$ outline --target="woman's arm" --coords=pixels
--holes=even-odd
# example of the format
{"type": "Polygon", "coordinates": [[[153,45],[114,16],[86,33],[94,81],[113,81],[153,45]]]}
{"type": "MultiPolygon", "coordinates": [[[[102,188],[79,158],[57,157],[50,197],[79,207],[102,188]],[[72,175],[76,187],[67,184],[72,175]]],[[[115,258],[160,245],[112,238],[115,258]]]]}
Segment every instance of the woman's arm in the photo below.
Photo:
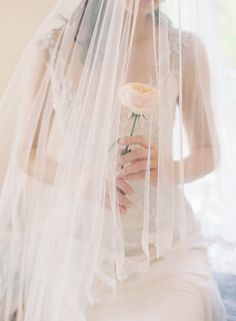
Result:
{"type": "Polygon", "coordinates": [[[184,184],[200,178],[206,175],[214,170],[219,161],[219,144],[216,131],[214,125],[214,120],[212,106],[210,71],[206,52],[204,47],[200,40],[193,36],[191,44],[183,49],[183,67],[182,98],[179,99],[179,108],[181,108],[181,99],[182,101],[182,117],[185,129],[187,134],[190,152],[189,156],[188,156],[183,159],[183,168],[181,164],[181,160],[174,161],[175,175],[175,183],[178,184],[182,182],[181,171],[184,170],[184,184]]]}
{"type": "Polygon", "coordinates": [[[53,110],[45,112],[45,107],[50,87],[50,80],[49,76],[46,72],[46,66],[48,51],[37,43],[30,46],[27,57],[28,59],[27,63],[28,67],[23,76],[23,90],[22,94],[23,100],[23,107],[21,111],[21,119],[24,126],[20,130],[19,157],[19,162],[22,169],[30,176],[43,181],[48,184],[53,184],[54,179],[58,163],[46,155],[45,151],[41,151],[44,153],[44,157],[40,157],[40,146],[41,148],[43,143],[39,144],[40,139],[42,141],[42,137],[47,132],[46,138],[47,140],[51,130],[55,112],[53,110]],[[45,125],[42,130],[42,119],[46,113],[51,115],[47,127],[45,125]],[[40,165],[40,158],[45,163],[40,165]],[[43,169],[43,176],[40,169],[43,169]]]}
{"type": "MultiPolygon", "coordinates": [[[[190,154],[182,159],[178,160],[173,160],[174,177],[174,184],[177,185],[190,182],[200,178],[206,175],[214,170],[216,165],[219,161],[219,146],[213,120],[210,84],[210,74],[209,67],[205,50],[202,44],[197,38],[193,37],[190,45],[184,48],[183,53],[183,66],[182,95],[179,99],[179,108],[182,109],[182,118],[188,139],[190,154]]],[[[135,179],[145,179],[148,143],[146,138],[142,136],[135,136],[133,137],[127,137],[120,140],[120,144],[126,145],[135,144],[141,145],[145,150],[136,150],[121,157],[121,162],[124,167],[127,162],[133,162],[134,164],[122,170],[119,177],[130,180],[135,179]]],[[[157,175],[158,171],[158,150],[154,143],[151,149],[151,183],[155,186],[158,179],[157,175]]],[[[171,177],[171,182],[173,181],[173,177],[171,177]]]]}
{"type": "MultiPolygon", "coordinates": [[[[62,148],[63,140],[63,135],[58,128],[56,120],[56,112],[52,108],[49,103],[46,103],[51,87],[51,82],[49,77],[46,72],[46,68],[45,64],[46,58],[46,51],[37,47],[33,48],[30,57],[28,74],[25,78],[25,87],[27,90],[24,101],[25,108],[23,115],[26,119],[20,146],[20,165],[24,172],[31,177],[48,185],[54,185],[59,166],[62,168],[63,164],[58,162],[59,156],[62,148]]],[[[132,189],[130,185],[121,179],[117,178],[116,182],[117,188],[117,198],[120,210],[124,215],[131,204],[126,194],[130,195],[132,189]]],[[[79,168],[74,165],[72,166],[65,166],[70,184],[72,194],[77,189],[74,182],[78,174],[79,168]]],[[[93,178],[91,169],[88,173],[88,180],[84,187],[84,192],[89,194],[93,178]]],[[[107,194],[106,206],[109,208],[109,194],[107,194]]]]}
{"type": "Polygon", "coordinates": [[[174,173],[175,185],[179,185],[183,182],[181,176],[182,165],[180,164],[183,164],[184,178],[184,183],[188,183],[203,177],[213,171],[215,167],[214,164],[214,158],[212,154],[212,148],[210,147],[199,147],[198,149],[196,148],[195,150],[191,151],[190,155],[186,157],[183,159],[183,163],[179,160],[174,161],[174,173]]]}

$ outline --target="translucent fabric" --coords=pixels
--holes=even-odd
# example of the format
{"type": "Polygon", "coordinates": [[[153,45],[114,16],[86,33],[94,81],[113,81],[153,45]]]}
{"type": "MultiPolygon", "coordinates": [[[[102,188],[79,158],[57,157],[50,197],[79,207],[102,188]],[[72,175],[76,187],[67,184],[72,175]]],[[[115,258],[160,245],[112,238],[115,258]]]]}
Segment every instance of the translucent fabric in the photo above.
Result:
{"type": "Polygon", "coordinates": [[[198,321],[202,320],[213,321],[224,321],[224,310],[218,290],[214,281],[211,276],[209,261],[205,249],[193,248],[180,258],[171,255],[164,259],[156,260],[153,255],[150,267],[146,274],[135,273],[125,281],[118,281],[116,298],[112,304],[96,304],[92,306],[87,305],[86,312],[86,320],[91,321],[117,321],[121,320],[130,321],[141,321],[145,320],[154,321],[158,320],[165,321],[175,320],[176,321],[198,321]]]}
{"type": "Polygon", "coordinates": [[[181,258],[189,249],[208,246],[214,269],[234,273],[236,239],[234,234],[236,206],[233,196],[229,192],[235,188],[235,113],[232,107],[232,93],[224,89],[223,78],[219,76],[220,65],[216,54],[221,48],[216,29],[204,29],[205,23],[217,22],[214,12],[214,2],[206,1],[172,1],[160,3],[152,0],[61,0],[55,7],[25,50],[0,104],[0,162],[1,176],[0,221],[1,281],[0,314],[3,320],[42,321],[85,320],[85,309],[88,304],[112,302],[116,295],[117,281],[126,279],[135,272],[147,272],[150,264],[150,247],[154,247],[156,259],[160,260],[174,254],[181,258]],[[227,248],[226,261],[222,260],[222,247],[227,248]]]}

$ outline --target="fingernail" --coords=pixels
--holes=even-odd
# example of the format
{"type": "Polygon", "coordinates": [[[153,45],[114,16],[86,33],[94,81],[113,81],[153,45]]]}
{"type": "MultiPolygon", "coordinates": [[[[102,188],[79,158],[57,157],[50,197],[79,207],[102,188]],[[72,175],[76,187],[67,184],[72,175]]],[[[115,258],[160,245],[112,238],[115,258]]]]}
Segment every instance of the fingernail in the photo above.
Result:
{"type": "Polygon", "coordinates": [[[128,136],[127,136],[124,137],[119,139],[119,143],[122,144],[124,144],[127,137],[128,139],[128,136]]]}

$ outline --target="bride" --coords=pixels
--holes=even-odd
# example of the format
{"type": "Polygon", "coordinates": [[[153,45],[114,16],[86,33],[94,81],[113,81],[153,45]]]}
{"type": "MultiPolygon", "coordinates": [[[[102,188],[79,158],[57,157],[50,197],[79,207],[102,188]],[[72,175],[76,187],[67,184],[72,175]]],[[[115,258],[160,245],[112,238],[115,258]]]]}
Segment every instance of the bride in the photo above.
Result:
{"type": "Polygon", "coordinates": [[[182,31],[179,13],[179,26],[175,27],[168,17],[168,10],[164,13],[158,0],[77,0],[59,2],[27,48],[20,61],[12,83],[1,101],[1,105],[6,133],[4,139],[4,170],[0,202],[1,222],[2,283],[1,316],[2,320],[66,321],[116,321],[121,320],[134,321],[225,321],[223,304],[213,277],[201,225],[193,210],[190,197],[206,199],[205,189],[220,162],[219,144],[213,112],[211,72],[207,51],[202,41],[195,33],[182,31]],[[4,111],[2,106],[8,106],[8,112],[4,111]]]}

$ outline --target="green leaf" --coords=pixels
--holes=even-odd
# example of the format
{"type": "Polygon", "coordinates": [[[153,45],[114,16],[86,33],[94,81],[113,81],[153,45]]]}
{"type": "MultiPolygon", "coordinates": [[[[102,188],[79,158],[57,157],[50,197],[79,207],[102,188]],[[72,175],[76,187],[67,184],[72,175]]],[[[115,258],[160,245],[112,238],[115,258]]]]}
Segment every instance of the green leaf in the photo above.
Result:
{"type": "Polygon", "coordinates": [[[129,119],[131,120],[135,118],[138,114],[132,112],[132,113],[129,119]]]}

